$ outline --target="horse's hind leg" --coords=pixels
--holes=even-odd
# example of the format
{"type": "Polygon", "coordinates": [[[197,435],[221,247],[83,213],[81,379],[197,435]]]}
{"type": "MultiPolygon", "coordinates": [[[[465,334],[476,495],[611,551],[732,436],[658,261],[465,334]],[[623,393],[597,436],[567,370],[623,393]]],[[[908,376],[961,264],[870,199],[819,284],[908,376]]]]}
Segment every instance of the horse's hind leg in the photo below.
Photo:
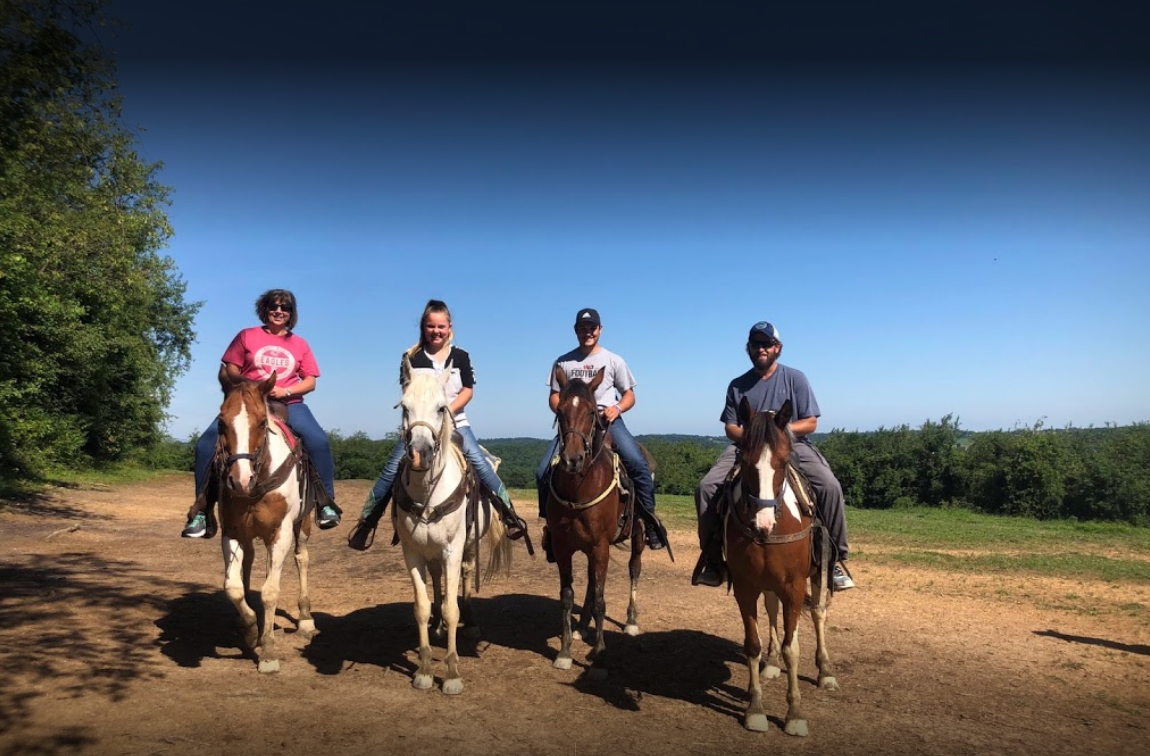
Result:
{"type": "Polygon", "coordinates": [[[759,589],[754,585],[744,585],[736,582],[734,586],[735,597],[744,623],[744,648],[749,674],[748,690],[749,702],[744,714],[744,725],[748,730],[764,732],[769,731],[769,723],[762,705],[762,690],[759,670],[762,653],[762,647],[757,618],[759,589]]]}
{"type": "MultiPolygon", "coordinates": [[[[562,625],[560,649],[556,658],[552,664],[555,669],[568,670],[572,667],[571,647],[573,638],[572,623],[572,616],[574,605],[572,565],[572,554],[565,549],[556,549],[555,553],[560,579],[560,596],[562,608],[562,625]]],[[[555,548],[555,539],[552,546],[555,548]]]]}
{"type": "Polygon", "coordinates": [[[827,690],[839,690],[840,688],[833,671],[826,643],[826,622],[828,610],[828,589],[830,577],[828,565],[824,563],[821,570],[811,578],[812,595],[811,600],[812,605],[811,612],[814,628],[816,645],[816,662],[819,673],[818,683],[820,688],[827,690]]]}
{"type": "Polygon", "coordinates": [[[295,525],[294,531],[295,537],[295,559],[299,580],[299,596],[298,600],[299,616],[296,630],[305,638],[311,638],[316,632],[315,624],[311,612],[311,607],[308,583],[308,574],[309,558],[308,543],[310,536],[310,518],[305,518],[295,525]]]}
{"type": "Polygon", "coordinates": [[[247,602],[246,595],[245,566],[250,570],[252,547],[249,543],[246,548],[235,538],[225,535],[221,539],[225,570],[224,590],[229,599],[235,607],[239,615],[245,644],[248,649],[254,651],[257,645],[259,634],[256,614],[247,602]]]}
{"type": "Polygon", "coordinates": [[[610,557],[610,544],[604,539],[598,542],[589,556],[589,582],[593,587],[593,616],[595,624],[595,644],[589,656],[593,664],[588,674],[593,678],[601,679],[607,676],[608,669],[606,656],[605,631],[605,585],[610,557]]]}
{"type": "Polygon", "coordinates": [[[445,638],[442,609],[444,593],[443,586],[443,564],[433,560],[427,564],[432,588],[432,600],[430,606],[431,612],[429,626],[431,637],[440,642],[445,638]]]}
{"type": "Polygon", "coordinates": [[[642,555],[645,544],[643,536],[632,534],[632,551],[629,563],[630,590],[626,624],[624,628],[624,633],[629,636],[635,636],[639,635],[637,599],[638,587],[642,569],[642,555]]]}
{"type": "Polygon", "coordinates": [[[460,615],[458,595],[460,588],[459,584],[461,572],[460,555],[453,553],[448,558],[445,573],[446,584],[444,592],[442,612],[446,627],[447,639],[447,654],[445,658],[447,669],[442,688],[444,694],[453,695],[463,692],[464,684],[459,672],[457,645],[457,633],[460,615]]]}
{"type": "Polygon", "coordinates": [[[477,569],[476,553],[472,552],[469,557],[465,554],[461,570],[460,622],[463,628],[462,633],[467,639],[478,639],[480,635],[480,629],[474,617],[471,600],[474,576],[477,569]]]}

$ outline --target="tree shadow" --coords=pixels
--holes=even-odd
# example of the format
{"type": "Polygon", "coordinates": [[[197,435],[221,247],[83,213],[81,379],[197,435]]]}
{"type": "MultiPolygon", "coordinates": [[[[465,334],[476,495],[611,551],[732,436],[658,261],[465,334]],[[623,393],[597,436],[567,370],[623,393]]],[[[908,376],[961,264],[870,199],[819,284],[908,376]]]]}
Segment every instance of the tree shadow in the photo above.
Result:
{"type": "Polygon", "coordinates": [[[1150,645],[1140,644],[1127,644],[1111,640],[1086,636],[1079,636],[1062,633],[1054,630],[1047,630],[1043,631],[1034,631],[1035,636],[1048,637],[1070,642],[1096,646],[1150,657],[1150,645]]]}
{"type": "MultiPolygon", "coordinates": [[[[181,667],[197,668],[205,658],[247,658],[254,661],[256,657],[244,644],[238,615],[235,609],[222,591],[205,592],[201,590],[188,592],[170,601],[164,614],[153,623],[161,633],[154,641],[161,653],[181,667]],[[219,647],[235,648],[235,653],[226,655],[217,652],[219,647]]],[[[262,621],[262,613],[257,602],[253,607],[262,621]]]]}
{"type": "Polygon", "coordinates": [[[18,512],[24,515],[67,521],[88,521],[111,520],[111,515],[101,515],[86,511],[51,494],[38,492],[36,493],[20,494],[0,499],[0,511],[18,512]]]}
{"type": "Polygon", "coordinates": [[[189,583],[166,581],[132,561],[101,558],[93,553],[68,553],[51,555],[21,555],[22,564],[0,564],[0,665],[7,681],[0,688],[0,732],[7,740],[4,753],[59,753],[80,750],[99,742],[95,735],[81,728],[41,730],[33,719],[34,702],[48,691],[69,700],[101,695],[113,702],[125,701],[133,681],[162,678],[163,673],[151,652],[154,636],[149,620],[164,609],[163,595],[189,588],[189,583]]]}
{"type": "Polygon", "coordinates": [[[393,602],[361,609],[339,616],[318,612],[313,613],[318,633],[302,651],[302,655],[320,674],[333,675],[340,673],[347,663],[369,665],[414,674],[416,668],[406,657],[406,652],[418,644],[411,602],[393,602]]]}

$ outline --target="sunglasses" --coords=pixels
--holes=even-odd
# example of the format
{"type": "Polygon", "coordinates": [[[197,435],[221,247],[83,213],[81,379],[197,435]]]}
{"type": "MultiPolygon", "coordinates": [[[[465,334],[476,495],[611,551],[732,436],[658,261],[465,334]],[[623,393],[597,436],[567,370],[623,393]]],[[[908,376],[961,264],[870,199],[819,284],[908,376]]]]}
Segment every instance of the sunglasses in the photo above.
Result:
{"type": "Polygon", "coordinates": [[[779,342],[760,340],[750,340],[748,343],[748,350],[768,350],[776,345],[779,342]]]}
{"type": "Polygon", "coordinates": [[[292,306],[290,305],[279,303],[274,304],[268,306],[268,312],[273,312],[277,310],[280,310],[284,312],[291,313],[293,310],[292,306]]]}

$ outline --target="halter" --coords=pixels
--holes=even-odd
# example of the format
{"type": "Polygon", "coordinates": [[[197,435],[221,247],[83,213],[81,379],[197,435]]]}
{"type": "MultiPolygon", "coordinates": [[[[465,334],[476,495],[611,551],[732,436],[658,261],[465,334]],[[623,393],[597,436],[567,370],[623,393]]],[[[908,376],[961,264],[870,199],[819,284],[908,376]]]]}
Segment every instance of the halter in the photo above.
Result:
{"type": "MultiPolygon", "coordinates": [[[[593,450],[590,459],[584,462],[583,472],[578,475],[580,480],[586,477],[607,445],[601,440],[597,445],[594,441],[595,437],[604,438],[607,430],[597,410],[594,414],[594,426],[589,439],[587,434],[575,429],[568,429],[561,434],[559,444],[549,466],[553,468],[557,466],[568,435],[575,435],[583,440],[584,446],[593,450]]],[[[555,502],[572,510],[588,509],[605,499],[613,490],[621,485],[619,457],[617,453],[612,455],[613,471],[612,480],[600,494],[589,502],[575,502],[564,499],[554,489],[554,471],[548,478],[549,491],[555,502]]],[[[556,417],[558,421],[558,411],[556,417]]]]}
{"type": "MultiPolygon", "coordinates": [[[[264,431],[261,445],[252,453],[242,453],[229,455],[224,459],[223,466],[219,471],[220,476],[226,476],[227,471],[239,461],[246,459],[252,462],[252,474],[258,483],[252,492],[232,491],[231,495],[237,498],[247,499],[254,502],[260,499],[269,492],[278,488],[286,481],[292,468],[298,464],[302,456],[301,445],[297,443],[294,447],[289,444],[289,454],[279,466],[264,480],[260,480],[264,461],[268,456],[268,448],[272,431],[266,416],[263,425],[264,431]]],[[[224,448],[224,436],[220,433],[219,448],[224,448]]]]}

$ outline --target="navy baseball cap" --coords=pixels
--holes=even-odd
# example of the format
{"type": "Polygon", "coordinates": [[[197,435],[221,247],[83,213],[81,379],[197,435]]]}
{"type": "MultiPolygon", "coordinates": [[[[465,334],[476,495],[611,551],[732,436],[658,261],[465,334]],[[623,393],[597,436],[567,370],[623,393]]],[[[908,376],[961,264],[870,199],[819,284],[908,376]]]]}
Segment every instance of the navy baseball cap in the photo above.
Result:
{"type": "Polygon", "coordinates": [[[771,340],[781,343],[781,337],[778,330],[770,322],[764,321],[760,321],[753,325],[749,332],[748,339],[752,339],[757,334],[761,334],[771,340]]]}
{"type": "Polygon", "coordinates": [[[577,314],[575,324],[577,326],[588,323],[598,326],[602,324],[597,310],[590,308],[583,308],[577,314]]]}

